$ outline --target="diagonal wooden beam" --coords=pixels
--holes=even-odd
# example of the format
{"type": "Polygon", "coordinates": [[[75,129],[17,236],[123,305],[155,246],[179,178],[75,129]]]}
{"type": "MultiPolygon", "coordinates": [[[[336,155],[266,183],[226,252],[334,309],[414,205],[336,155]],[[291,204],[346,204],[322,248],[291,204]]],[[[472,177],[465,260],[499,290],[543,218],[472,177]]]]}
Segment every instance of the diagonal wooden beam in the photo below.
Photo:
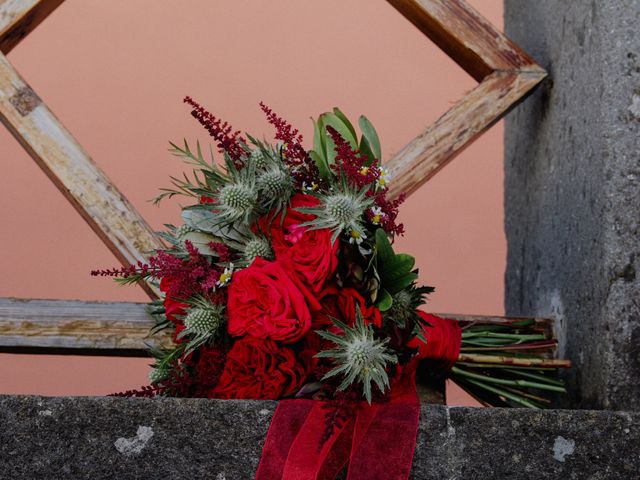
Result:
{"type": "MultiPolygon", "coordinates": [[[[169,346],[172,340],[165,331],[162,335],[146,338],[153,323],[145,309],[145,304],[124,302],[98,302],[55,300],[36,300],[0,298],[0,351],[16,353],[56,353],[131,356],[148,356],[147,344],[158,346],[169,346]]],[[[443,314],[444,317],[458,320],[465,325],[472,323],[504,324],[522,320],[522,318],[510,317],[447,314],[443,314]]],[[[540,331],[552,336],[553,330],[553,320],[536,317],[536,326],[540,331]]]]}
{"type": "MultiPolygon", "coordinates": [[[[101,170],[67,130],[16,71],[4,55],[0,55],[0,120],[9,130],[123,265],[134,264],[139,261],[145,261],[144,253],[162,246],[155,234],[130,203],[101,170]]],[[[149,286],[143,286],[150,295],[155,296],[149,286]]]]}
{"type": "Polygon", "coordinates": [[[519,103],[541,80],[544,76],[537,73],[523,73],[495,72],[459,101],[447,112],[408,144],[386,163],[392,181],[388,187],[392,199],[404,192],[408,195],[413,193],[464,150],[469,145],[519,103]]]}
{"type": "Polygon", "coordinates": [[[426,129],[386,163],[393,180],[390,185],[390,195],[395,198],[401,193],[411,194],[429,179],[529,94],[546,77],[546,72],[515,44],[463,0],[388,0],[388,2],[436,44],[474,78],[481,83],[457,103],[434,124],[426,129]]]}
{"type": "Polygon", "coordinates": [[[63,2],[63,0],[0,0],[0,51],[5,55],[9,52],[63,2]]]}

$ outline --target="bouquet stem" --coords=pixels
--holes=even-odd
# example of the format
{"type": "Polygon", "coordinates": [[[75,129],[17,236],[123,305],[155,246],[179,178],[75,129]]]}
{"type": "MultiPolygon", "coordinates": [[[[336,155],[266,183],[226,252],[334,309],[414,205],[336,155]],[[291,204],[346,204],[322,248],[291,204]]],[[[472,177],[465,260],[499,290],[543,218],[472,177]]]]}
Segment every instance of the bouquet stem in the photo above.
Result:
{"type": "Polygon", "coordinates": [[[540,328],[539,321],[532,319],[522,319],[499,324],[489,322],[485,323],[462,320],[462,337],[461,348],[458,360],[450,373],[450,378],[458,384],[481,403],[488,406],[516,406],[532,408],[547,408],[551,402],[547,395],[566,393],[563,382],[556,377],[559,369],[569,368],[572,364],[568,360],[552,358],[558,343],[553,337],[550,328],[540,328]]]}

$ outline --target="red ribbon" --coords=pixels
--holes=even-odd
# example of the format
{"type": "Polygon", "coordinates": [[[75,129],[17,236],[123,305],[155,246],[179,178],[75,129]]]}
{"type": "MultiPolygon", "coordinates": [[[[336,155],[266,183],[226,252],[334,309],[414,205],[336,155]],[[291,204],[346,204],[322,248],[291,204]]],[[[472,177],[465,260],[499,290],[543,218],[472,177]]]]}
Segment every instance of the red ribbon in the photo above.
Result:
{"type": "Polygon", "coordinates": [[[392,383],[389,400],[370,405],[363,401],[351,403],[353,414],[336,425],[330,436],[325,438],[327,424],[326,415],[329,410],[336,407],[336,401],[319,401],[300,399],[280,401],[271,423],[263,449],[262,456],[256,475],[256,480],[333,480],[348,462],[347,480],[387,479],[392,480],[406,480],[409,476],[414,452],[419,421],[420,407],[415,385],[415,371],[419,359],[429,359],[441,362],[442,368],[450,368],[457,359],[460,347],[460,328],[458,323],[419,312],[431,326],[424,329],[428,342],[424,349],[418,345],[419,355],[410,364],[398,368],[398,374],[392,383]]]}

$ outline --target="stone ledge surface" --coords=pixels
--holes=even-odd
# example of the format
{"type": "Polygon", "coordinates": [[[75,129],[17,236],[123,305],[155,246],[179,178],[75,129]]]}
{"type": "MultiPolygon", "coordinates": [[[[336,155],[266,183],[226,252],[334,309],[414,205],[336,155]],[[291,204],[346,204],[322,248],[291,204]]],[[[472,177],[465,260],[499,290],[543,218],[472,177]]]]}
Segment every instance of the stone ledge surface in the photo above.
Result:
{"type": "MultiPolygon", "coordinates": [[[[259,461],[262,445],[277,402],[186,399],[128,399],[105,397],[66,397],[0,396],[0,478],[41,479],[111,478],[124,479],[206,479],[220,480],[251,479],[259,461]]],[[[640,413],[565,410],[533,411],[521,409],[487,409],[423,406],[412,475],[412,479],[628,479],[640,477],[640,413]]]]}

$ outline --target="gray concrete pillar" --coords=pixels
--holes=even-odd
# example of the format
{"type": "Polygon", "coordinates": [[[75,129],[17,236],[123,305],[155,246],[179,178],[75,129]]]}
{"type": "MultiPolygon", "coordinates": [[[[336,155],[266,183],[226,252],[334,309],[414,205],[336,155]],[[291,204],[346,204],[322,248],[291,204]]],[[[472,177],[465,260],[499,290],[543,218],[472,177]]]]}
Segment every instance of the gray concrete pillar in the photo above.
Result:
{"type": "Polygon", "coordinates": [[[550,76],[536,93],[507,117],[505,139],[505,224],[508,243],[505,305],[508,314],[552,315],[559,319],[558,331],[562,354],[574,361],[575,367],[567,376],[570,394],[564,405],[582,408],[640,409],[640,394],[640,250],[640,0],[505,0],[505,22],[507,34],[548,70],[550,76]]]}

